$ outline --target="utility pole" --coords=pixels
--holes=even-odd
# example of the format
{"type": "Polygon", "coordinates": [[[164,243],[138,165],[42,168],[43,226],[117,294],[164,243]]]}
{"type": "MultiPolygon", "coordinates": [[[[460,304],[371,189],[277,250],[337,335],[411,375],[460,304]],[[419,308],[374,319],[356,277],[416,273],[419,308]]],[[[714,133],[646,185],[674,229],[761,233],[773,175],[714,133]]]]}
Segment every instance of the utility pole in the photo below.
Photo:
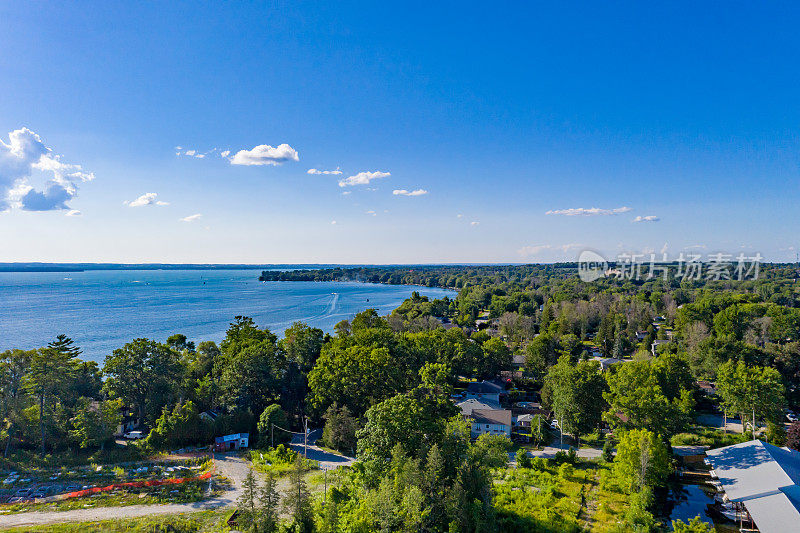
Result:
{"type": "Polygon", "coordinates": [[[270,425],[270,434],[271,448],[274,448],[274,425],[272,422],[270,425]]]}
{"type": "Polygon", "coordinates": [[[306,416],[305,415],[303,419],[304,423],[304,457],[307,458],[307,445],[308,429],[307,424],[308,426],[308,417],[306,416]]]}

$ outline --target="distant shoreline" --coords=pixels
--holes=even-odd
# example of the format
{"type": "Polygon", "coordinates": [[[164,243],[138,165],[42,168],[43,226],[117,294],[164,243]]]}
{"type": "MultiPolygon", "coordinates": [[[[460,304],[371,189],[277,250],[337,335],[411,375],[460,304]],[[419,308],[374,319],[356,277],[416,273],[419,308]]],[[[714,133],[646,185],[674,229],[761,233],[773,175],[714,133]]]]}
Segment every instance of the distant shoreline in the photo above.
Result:
{"type": "Polygon", "coordinates": [[[472,263],[386,264],[382,265],[370,264],[346,264],[342,263],[320,264],[186,264],[164,263],[59,263],[20,262],[16,263],[0,263],[0,273],[5,272],[15,273],[28,272],[80,272],[89,271],[146,270],[150,271],[157,270],[319,270],[337,268],[425,268],[447,266],[460,266],[511,265],[511,263],[472,263]]]}

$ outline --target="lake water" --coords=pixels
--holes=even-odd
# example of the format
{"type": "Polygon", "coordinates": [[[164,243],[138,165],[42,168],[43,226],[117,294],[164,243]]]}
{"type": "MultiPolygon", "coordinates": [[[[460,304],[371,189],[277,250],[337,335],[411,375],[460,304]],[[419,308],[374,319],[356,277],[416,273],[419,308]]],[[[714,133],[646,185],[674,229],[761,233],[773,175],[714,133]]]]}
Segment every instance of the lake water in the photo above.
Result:
{"type": "Polygon", "coordinates": [[[382,315],[388,314],[415,290],[429,297],[456,296],[454,291],[434,288],[339,282],[258,282],[259,270],[178,270],[158,271],[117,270],[61,273],[0,273],[0,351],[12,348],[30,349],[42,346],[62,333],[72,337],[84,351],[82,358],[100,362],[114,349],[139,336],[163,341],[172,333],[180,333],[197,342],[204,340],[220,341],[235,315],[251,316],[260,327],[266,327],[279,335],[295,321],[302,321],[331,333],[336,323],[368,308],[374,308],[382,315]]]}

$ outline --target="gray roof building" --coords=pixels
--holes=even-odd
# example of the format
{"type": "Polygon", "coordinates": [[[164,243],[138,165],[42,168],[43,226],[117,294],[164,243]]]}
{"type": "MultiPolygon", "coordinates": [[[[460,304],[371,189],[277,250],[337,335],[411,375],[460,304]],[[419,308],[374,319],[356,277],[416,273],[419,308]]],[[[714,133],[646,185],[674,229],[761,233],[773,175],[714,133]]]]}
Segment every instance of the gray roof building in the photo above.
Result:
{"type": "Polygon", "coordinates": [[[758,440],[748,442],[708,451],[707,456],[722,486],[730,501],[743,503],[761,533],[781,533],[800,529],[800,452],[768,444],[758,440]]]}

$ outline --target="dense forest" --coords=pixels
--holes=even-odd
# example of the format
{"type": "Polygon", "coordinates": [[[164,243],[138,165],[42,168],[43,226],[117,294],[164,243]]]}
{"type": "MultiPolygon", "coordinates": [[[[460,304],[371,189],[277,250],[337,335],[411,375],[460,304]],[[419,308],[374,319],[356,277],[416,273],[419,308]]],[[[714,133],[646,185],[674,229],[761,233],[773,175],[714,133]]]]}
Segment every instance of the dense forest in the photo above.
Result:
{"type": "MultiPolygon", "coordinates": [[[[575,264],[500,266],[374,267],[262,273],[262,281],[350,280],[457,288],[457,297],[432,300],[415,293],[387,317],[368,310],[338,324],[330,334],[297,322],[280,337],[244,317],[235,317],[220,344],[175,334],[164,342],[137,338],[108,354],[102,366],[80,360],[80,349],[65,335],[37,351],[9,350],[0,355],[0,435],[7,463],[23,453],[65,454],[112,448],[115,429],[124,421],[138,422],[148,436],[136,445],[143,453],[211,443],[215,436],[246,431],[263,451],[283,443],[287,436],[270,434],[275,424],[299,432],[306,422],[323,430],[324,445],[357,456],[355,466],[343,472],[322,505],[309,494],[285,526],[300,531],[500,531],[659,530],[663,488],[672,469],[669,448],[680,443],[731,443],[747,437],[698,428],[695,419],[701,411],[738,416],[750,433],[780,445],[800,447],[800,427],[784,427],[784,410],[800,408],[800,288],[795,265],[763,265],[758,280],[602,279],[588,284],[577,279],[575,264]],[[572,451],[550,460],[530,459],[525,448],[498,434],[470,438],[470,428],[453,400],[472,381],[503,377],[511,399],[536,398],[551,417],[538,415],[524,442],[543,443],[556,436],[546,419],[556,419],[571,444],[603,446],[603,460],[582,463],[572,451]],[[602,505],[588,515],[587,486],[602,505]],[[715,382],[716,393],[709,397],[698,384],[715,382]],[[602,358],[623,362],[601,372],[602,358]],[[506,464],[517,447],[514,468],[506,464]]],[[[255,511],[248,516],[255,527],[263,525],[255,511]]]]}

